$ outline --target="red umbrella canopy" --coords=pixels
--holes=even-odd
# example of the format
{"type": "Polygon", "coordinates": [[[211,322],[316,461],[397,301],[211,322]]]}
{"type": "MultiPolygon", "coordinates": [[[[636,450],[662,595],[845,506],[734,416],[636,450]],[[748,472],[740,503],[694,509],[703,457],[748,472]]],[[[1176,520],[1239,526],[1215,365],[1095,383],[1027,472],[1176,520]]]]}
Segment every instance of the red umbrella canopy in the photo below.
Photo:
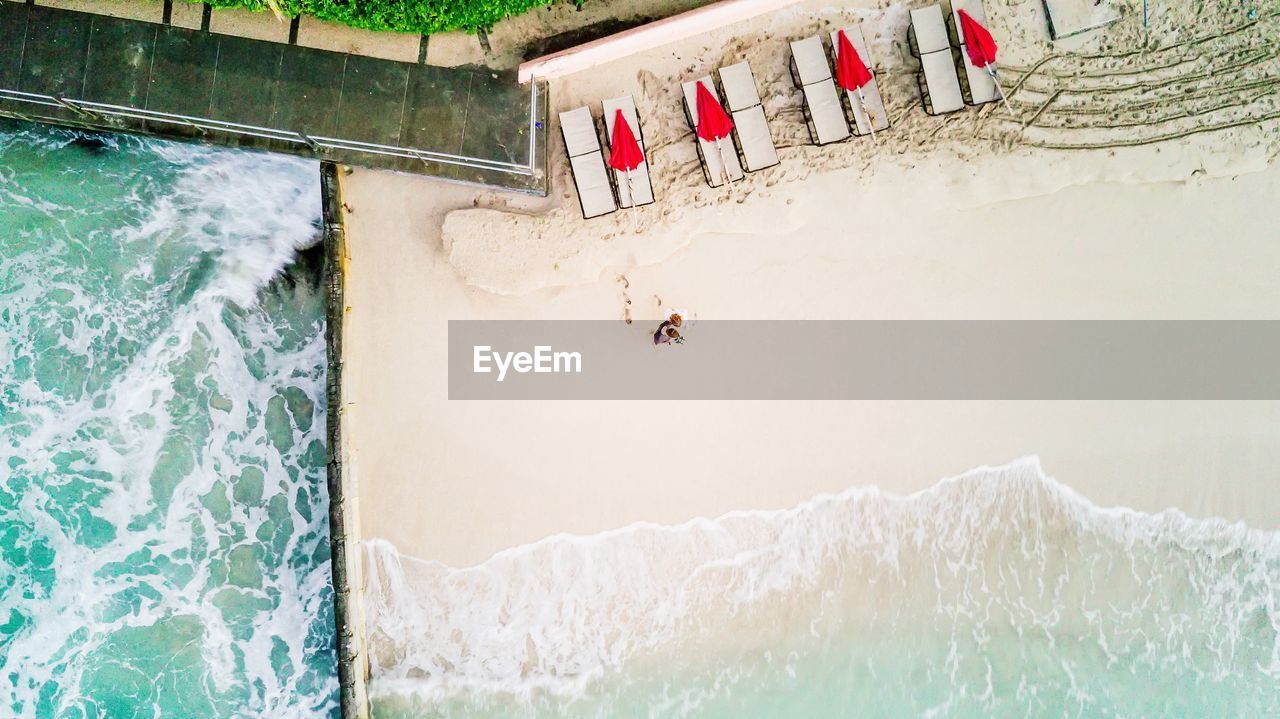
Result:
{"type": "Polygon", "coordinates": [[[965,10],[961,9],[957,13],[960,19],[963,36],[967,51],[971,61],[976,67],[986,67],[991,64],[995,63],[998,47],[989,31],[970,16],[965,10]]]}
{"type": "Polygon", "coordinates": [[[840,87],[848,91],[856,91],[874,80],[872,75],[843,30],[839,30],[837,34],[837,64],[836,68],[837,82],[840,87]]]}
{"type": "Polygon", "coordinates": [[[696,133],[699,138],[709,142],[720,140],[728,137],[734,126],[732,119],[727,115],[719,103],[700,80],[697,84],[696,99],[696,107],[698,118],[696,133]]]}
{"type": "Polygon", "coordinates": [[[612,168],[621,171],[629,171],[637,169],[645,160],[644,155],[621,109],[617,109],[615,116],[609,164],[612,168]]]}

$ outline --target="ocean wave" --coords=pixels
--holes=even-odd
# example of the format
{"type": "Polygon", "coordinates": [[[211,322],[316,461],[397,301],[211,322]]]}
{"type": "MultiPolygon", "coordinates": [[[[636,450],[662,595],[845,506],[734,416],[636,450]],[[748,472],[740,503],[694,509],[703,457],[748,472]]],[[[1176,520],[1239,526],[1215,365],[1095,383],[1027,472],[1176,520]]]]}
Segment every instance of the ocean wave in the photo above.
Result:
{"type": "Polygon", "coordinates": [[[866,486],[820,496],[789,510],[737,512],[675,526],[639,524],[589,537],[557,536],[499,553],[480,565],[460,569],[406,557],[384,540],[364,544],[373,696],[389,717],[441,710],[453,716],[718,716],[746,696],[762,708],[781,695],[773,716],[806,716],[801,698],[820,687],[832,706],[866,694],[864,711],[807,716],[994,715],[1078,711],[1104,717],[1116,692],[1108,676],[1160,676],[1155,685],[1190,681],[1192,696],[1167,691],[1151,706],[1194,707],[1202,700],[1249,709],[1280,707],[1280,535],[1218,520],[1192,519],[1174,510],[1153,514],[1097,506],[1043,473],[1036,459],[977,469],[906,497],[866,486]],[[758,686],[784,687],[767,696],[756,696],[758,686]]]}
{"type": "Polygon", "coordinates": [[[10,175],[0,179],[0,209],[10,230],[0,243],[0,537],[0,641],[0,714],[19,717],[315,716],[333,713],[337,704],[324,490],[324,377],[323,298],[308,285],[278,292],[273,281],[318,234],[318,175],[313,162],[135,139],[110,138],[78,157],[73,132],[31,128],[0,136],[0,154],[10,175]]]}

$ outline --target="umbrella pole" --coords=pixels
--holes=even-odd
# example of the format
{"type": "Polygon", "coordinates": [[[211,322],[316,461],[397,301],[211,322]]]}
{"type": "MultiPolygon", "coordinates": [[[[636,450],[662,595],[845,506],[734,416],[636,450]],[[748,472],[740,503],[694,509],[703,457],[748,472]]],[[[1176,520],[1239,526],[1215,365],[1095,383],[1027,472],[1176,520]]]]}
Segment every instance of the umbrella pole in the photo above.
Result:
{"type": "Polygon", "coordinates": [[[997,77],[990,63],[984,67],[992,79],[1000,95],[1000,98],[1012,116],[1017,118],[1018,114],[1013,110],[997,77]]]}
{"type": "MultiPolygon", "coordinates": [[[[631,209],[635,210],[637,206],[632,178],[631,169],[626,169],[626,179],[630,200],[632,204],[631,209]]],[[[636,219],[634,211],[633,213],[629,213],[631,217],[632,231],[638,234],[638,222],[636,219]]]]}
{"type": "Polygon", "coordinates": [[[858,96],[863,109],[868,118],[868,122],[872,138],[874,143],[878,142],[875,132],[875,116],[868,107],[865,97],[861,88],[858,88],[858,96]]]}
{"type": "Polygon", "coordinates": [[[732,180],[728,168],[722,144],[722,138],[717,138],[716,143],[717,149],[721,158],[724,177],[731,197],[733,196],[732,180]]]}

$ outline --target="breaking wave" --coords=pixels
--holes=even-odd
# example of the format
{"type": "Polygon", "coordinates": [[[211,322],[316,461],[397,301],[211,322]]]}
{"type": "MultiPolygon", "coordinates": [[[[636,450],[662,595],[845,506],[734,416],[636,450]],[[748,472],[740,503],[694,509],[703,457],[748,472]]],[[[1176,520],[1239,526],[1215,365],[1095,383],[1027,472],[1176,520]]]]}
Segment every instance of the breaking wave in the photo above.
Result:
{"type": "Polygon", "coordinates": [[[0,715],[21,717],[312,717],[336,713],[337,698],[324,484],[324,303],[318,275],[297,263],[299,251],[317,241],[320,206],[317,166],[311,162],[168,143],[19,126],[0,126],[0,328],[0,606],[0,715]]]}

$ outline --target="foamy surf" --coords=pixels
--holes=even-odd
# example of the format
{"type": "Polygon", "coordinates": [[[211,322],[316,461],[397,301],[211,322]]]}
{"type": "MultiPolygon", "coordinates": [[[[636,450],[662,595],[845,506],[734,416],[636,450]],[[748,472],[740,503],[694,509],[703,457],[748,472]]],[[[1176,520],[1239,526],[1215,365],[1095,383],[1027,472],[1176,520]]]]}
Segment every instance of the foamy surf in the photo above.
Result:
{"type": "Polygon", "coordinates": [[[315,277],[273,282],[318,235],[319,193],[315,163],[126,138],[77,143],[75,133],[34,128],[0,130],[0,208],[7,230],[0,243],[0,536],[0,634],[0,715],[20,717],[332,716],[337,706],[324,484],[324,377],[323,300],[315,277]]]}
{"type": "Polygon", "coordinates": [[[380,716],[608,717],[831,716],[1264,716],[1280,711],[1280,534],[1216,520],[1191,519],[1174,510],[1153,514],[1097,506],[1043,473],[1036,459],[978,469],[906,497],[863,486],[780,511],[738,512],[676,526],[636,525],[590,537],[559,536],[502,552],[476,567],[454,568],[401,556],[385,541],[366,543],[373,697],[380,716]]]}

